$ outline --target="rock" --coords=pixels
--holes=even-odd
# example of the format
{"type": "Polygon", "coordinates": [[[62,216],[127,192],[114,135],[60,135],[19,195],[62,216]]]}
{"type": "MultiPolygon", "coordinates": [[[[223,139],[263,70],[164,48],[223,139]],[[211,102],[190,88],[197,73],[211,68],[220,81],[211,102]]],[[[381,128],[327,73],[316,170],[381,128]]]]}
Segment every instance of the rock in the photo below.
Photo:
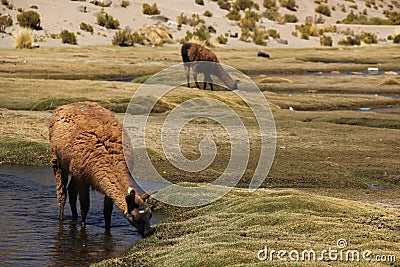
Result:
{"type": "Polygon", "coordinates": [[[288,40],[280,39],[276,39],[277,43],[281,44],[288,45],[288,40]]]}
{"type": "Polygon", "coordinates": [[[230,37],[233,38],[238,38],[238,32],[234,32],[236,33],[230,33],[230,37]]]}
{"type": "Polygon", "coordinates": [[[257,56],[260,57],[270,58],[270,55],[269,54],[265,52],[260,50],[259,52],[258,50],[257,56]]]}

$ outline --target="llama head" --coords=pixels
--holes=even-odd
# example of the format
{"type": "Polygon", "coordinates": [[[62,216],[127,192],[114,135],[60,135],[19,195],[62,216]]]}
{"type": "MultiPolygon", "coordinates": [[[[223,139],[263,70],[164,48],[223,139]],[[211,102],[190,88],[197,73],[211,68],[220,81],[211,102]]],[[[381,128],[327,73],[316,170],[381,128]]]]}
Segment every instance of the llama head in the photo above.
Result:
{"type": "Polygon", "coordinates": [[[151,235],[154,231],[150,225],[150,221],[152,214],[151,208],[147,205],[146,200],[150,195],[145,193],[140,197],[135,190],[129,186],[127,194],[125,198],[127,205],[128,209],[125,213],[125,216],[134,227],[138,230],[140,234],[144,237],[151,235]]]}
{"type": "Polygon", "coordinates": [[[234,80],[234,82],[232,86],[231,85],[230,90],[237,90],[238,88],[238,82],[239,84],[240,80],[234,80]]]}

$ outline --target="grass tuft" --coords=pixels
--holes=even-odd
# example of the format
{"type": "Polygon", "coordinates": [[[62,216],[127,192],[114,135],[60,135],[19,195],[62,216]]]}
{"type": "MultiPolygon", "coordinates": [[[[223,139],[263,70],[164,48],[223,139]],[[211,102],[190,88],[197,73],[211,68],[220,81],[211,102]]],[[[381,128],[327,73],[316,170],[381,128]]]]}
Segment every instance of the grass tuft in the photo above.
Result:
{"type": "Polygon", "coordinates": [[[15,48],[31,48],[32,46],[33,39],[32,37],[32,33],[31,29],[27,28],[18,28],[14,36],[14,42],[15,48]]]}
{"type": "Polygon", "coordinates": [[[41,166],[50,164],[51,152],[50,154],[49,143],[46,141],[41,141],[27,140],[19,138],[7,137],[0,137],[0,164],[15,164],[24,165],[41,166]]]}

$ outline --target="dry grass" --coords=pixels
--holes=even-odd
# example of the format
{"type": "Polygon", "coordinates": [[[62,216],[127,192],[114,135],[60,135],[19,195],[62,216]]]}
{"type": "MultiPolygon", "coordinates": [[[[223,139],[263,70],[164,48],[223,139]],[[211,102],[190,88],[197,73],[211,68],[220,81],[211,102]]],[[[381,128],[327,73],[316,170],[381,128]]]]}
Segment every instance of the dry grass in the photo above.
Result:
{"type": "Polygon", "coordinates": [[[14,36],[14,44],[15,48],[31,48],[32,46],[33,39],[32,34],[32,30],[28,28],[20,28],[22,27],[18,28],[14,36]]]}

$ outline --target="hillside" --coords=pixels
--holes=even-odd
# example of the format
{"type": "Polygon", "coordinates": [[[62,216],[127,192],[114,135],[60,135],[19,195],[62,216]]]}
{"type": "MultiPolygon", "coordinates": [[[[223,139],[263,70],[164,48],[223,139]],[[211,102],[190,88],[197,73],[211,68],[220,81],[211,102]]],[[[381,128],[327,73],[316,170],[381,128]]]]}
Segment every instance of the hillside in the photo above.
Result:
{"type": "Polygon", "coordinates": [[[113,37],[120,30],[127,29],[134,31],[140,28],[145,24],[150,25],[161,23],[168,27],[170,35],[176,44],[189,32],[198,29],[205,29],[199,34],[208,35],[212,44],[218,36],[226,36],[227,46],[234,47],[255,46],[255,43],[272,47],[303,47],[320,45],[321,35],[332,37],[332,46],[337,46],[339,41],[350,35],[356,36],[362,32],[368,32],[360,39],[379,44],[390,44],[394,42],[389,40],[400,33],[399,19],[400,5],[398,1],[392,0],[308,0],[304,1],[294,0],[238,0],[234,1],[222,0],[215,1],[209,0],[179,0],[175,1],[163,0],[152,1],[146,0],[114,0],[108,7],[101,7],[95,3],[83,0],[75,1],[60,1],[34,0],[30,1],[16,0],[2,0],[0,6],[0,12],[3,16],[10,15],[13,21],[12,26],[5,29],[5,33],[0,33],[0,47],[13,47],[13,37],[18,27],[17,15],[24,11],[32,10],[40,14],[40,27],[33,31],[34,42],[41,46],[58,46],[63,45],[57,35],[64,29],[74,33],[77,37],[77,45],[81,46],[94,45],[111,45],[113,37]],[[117,29],[111,29],[98,25],[97,14],[102,10],[119,22],[117,29]],[[151,6],[155,2],[160,13],[159,15],[143,15],[143,4],[148,2],[151,6]],[[81,23],[85,23],[93,27],[93,33],[81,29],[81,23]],[[386,24],[384,25],[336,24],[340,21],[349,23],[386,24]],[[298,27],[304,23],[309,23],[311,27],[298,27]]]}

